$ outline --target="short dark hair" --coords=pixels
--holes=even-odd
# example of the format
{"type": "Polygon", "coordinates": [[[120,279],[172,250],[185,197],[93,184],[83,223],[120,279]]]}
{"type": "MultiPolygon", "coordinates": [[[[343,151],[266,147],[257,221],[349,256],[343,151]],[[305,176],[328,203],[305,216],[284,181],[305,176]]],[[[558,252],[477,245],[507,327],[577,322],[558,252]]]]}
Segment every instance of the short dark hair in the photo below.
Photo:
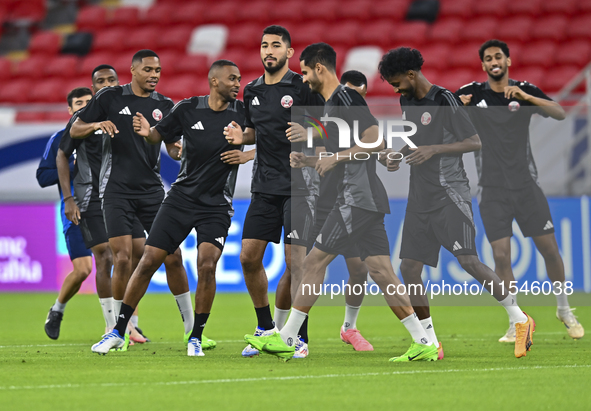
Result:
{"type": "Polygon", "coordinates": [[[508,45],[504,42],[497,39],[491,39],[482,44],[479,50],[480,61],[484,61],[484,54],[485,50],[491,47],[497,47],[501,49],[506,56],[506,57],[510,57],[509,49],[508,45]]]}
{"type": "Polygon", "coordinates": [[[213,69],[220,68],[226,66],[232,66],[239,67],[235,63],[229,60],[221,59],[213,62],[209,69],[210,73],[213,69]]]}
{"type": "Polygon", "coordinates": [[[299,60],[304,62],[305,65],[312,68],[318,63],[322,64],[330,70],[336,71],[336,59],[337,55],[336,52],[329,44],[320,42],[312,44],[306,47],[302,52],[299,60]]]}
{"type": "Polygon", "coordinates": [[[75,88],[68,93],[67,98],[68,106],[72,108],[73,99],[76,98],[80,98],[85,96],[88,95],[92,96],[92,92],[89,88],[85,87],[77,87],[79,88],[75,88]]]}
{"type": "Polygon", "coordinates": [[[115,68],[110,65],[105,64],[101,64],[93,69],[91,76],[91,79],[97,71],[108,69],[113,70],[117,75],[115,68]]]}
{"type": "Polygon", "coordinates": [[[349,83],[357,87],[360,87],[364,85],[367,86],[368,83],[365,75],[359,71],[355,70],[351,70],[344,72],[341,76],[340,83],[344,85],[344,84],[349,83]]]}
{"type": "Polygon", "coordinates": [[[132,58],[132,64],[136,63],[141,63],[144,57],[145,58],[150,57],[154,57],[159,58],[159,57],[154,51],[147,49],[137,51],[132,58]]]}
{"type": "Polygon", "coordinates": [[[277,25],[272,25],[265,28],[262,35],[261,40],[264,35],[268,34],[273,35],[277,35],[281,37],[282,41],[286,43],[287,47],[291,47],[291,37],[289,32],[285,27],[277,25]]]}
{"type": "Polygon", "coordinates": [[[379,64],[378,70],[383,80],[396,75],[404,73],[411,70],[420,71],[424,62],[422,55],[418,50],[407,47],[398,47],[400,48],[393,49],[384,54],[379,64]]]}

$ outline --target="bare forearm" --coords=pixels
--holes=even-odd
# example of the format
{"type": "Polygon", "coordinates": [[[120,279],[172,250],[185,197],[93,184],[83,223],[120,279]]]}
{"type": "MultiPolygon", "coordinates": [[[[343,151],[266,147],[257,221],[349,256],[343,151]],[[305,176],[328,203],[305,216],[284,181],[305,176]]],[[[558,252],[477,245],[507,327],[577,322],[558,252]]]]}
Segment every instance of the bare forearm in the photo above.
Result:
{"type": "Polygon", "coordinates": [[[76,139],[80,139],[85,138],[94,133],[96,129],[95,123],[86,123],[78,118],[73,124],[70,130],[70,134],[71,138],[76,139]]]}
{"type": "Polygon", "coordinates": [[[557,120],[563,120],[566,116],[565,110],[556,102],[536,97],[530,96],[528,100],[531,103],[539,107],[547,114],[551,117],[557,120]]]}
{"type": "Polygon", "coordinates": [[[256,151],[256,149],[253,149],[245,152],[244,153],[246,157],[246,162],[254,160],[256,151]]]}
{"type": "Polygon", "coordinates": [[[255,136],[255,130],[251,128],[246,128],[244,132],[243,133],[243,138],[242,145],[250,145],[255,144],[256,141],[255,136]]]}
{"type": "Polygon", "coordinates": [[[68,159],[63,151],[60,148],[56,157],[56,165],[58,174],[59,182],[61,190],[65,198],[70,192],[70,182],[71,178],[68,159]]]}
{"type": "Polygon", "coordinates": [[[481,149],[481,143],[478,135],[475,135],[467,139],[449,144],[435,145],[430,147],[435,150],[435,154],[459,154],[471,152],[476,151],[481,149]]]}
{"type": "Polygon", "coordinates": [[[156,127],[151,127],[148,135],[144,137],[145,141],[151,145],[155,145],[161,143],[162,139],[162,137],[159,132],[154,128],[156,127]]]}

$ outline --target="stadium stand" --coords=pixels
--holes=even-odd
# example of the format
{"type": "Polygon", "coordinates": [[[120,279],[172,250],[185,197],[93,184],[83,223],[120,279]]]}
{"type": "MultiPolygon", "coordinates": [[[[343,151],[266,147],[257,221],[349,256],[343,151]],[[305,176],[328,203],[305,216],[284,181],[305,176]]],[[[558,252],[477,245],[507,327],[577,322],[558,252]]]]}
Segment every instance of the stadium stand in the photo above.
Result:
{"type": "MultiPolygon", "coordinates": [[[[205,1],[162,0],[148,1],[127,0],[83,5],[78,11],[74,24],[74,31],[93,33],[91,53],[81,58],[60,54],[64,32],[38,29],[46,16],[48,2],[41,0],[26,1],[0,0],[0,21],[5,29],[17,20],[33,23],[26,53],[0,58],[0,66],[7,75],[1,81],[0,101],[4,104],[52,103],[56,94],[32,90],[33,79],[41,74],[56,80],[44,85],[43,90],[55,91],[61,77],[63,87],[87,82],[88,72],[98,64],[109,63],[118,69],[122,81],[129,79],[130,55],[140,48],[152,48],[162,56],[163,74],[160,91],[176,100],[186,96],[188,90],[207,92],[207,67],[215,58],[227,58],[237,63],[242,71],[244,84],[262,74],[260,59],[257,52],[262,28],[273,23],[283,24],[291,31],[296,58],[304,46],[319,41],[325,41],[336,47],[340,71],[354,67],[361,68],[370,78],[370,97],[393,97],[391,87],[373,76],[376,71],[369,66],[375,62],[374,52],[365,60],[354,63],[360,50],[385,50],[402,45],[420,48],[425,58],[425,71],[430,80],[450,89],[477,79],[484,79],[477,53],[478,46],[487,39],[497,37],[508,42],[512,52],[512,77],[539,85],[549,93],[556,93],[591,60],[591,0],[500,0],[493,2],[473,0],[440,0],[439,15],[433,24],[421,21],[403,21],[411,0],[321,0],[314,2],[313,13],[308,13],[301,1],[274,2],[270,0],[256,0],[246,6],[237,0],[205,1]]],[[[25,121],[51,117],[28,113],[16,118],[25,121]]]]}

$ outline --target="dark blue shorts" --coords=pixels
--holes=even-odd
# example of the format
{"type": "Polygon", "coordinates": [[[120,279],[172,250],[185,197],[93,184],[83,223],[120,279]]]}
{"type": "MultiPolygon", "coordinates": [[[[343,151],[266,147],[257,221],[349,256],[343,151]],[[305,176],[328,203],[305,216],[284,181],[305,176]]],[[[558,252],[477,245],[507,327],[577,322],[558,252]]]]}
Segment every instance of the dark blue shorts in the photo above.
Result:
{"type": "Polygon", "coordinates": [[[65,232],[65,238],[66,244],[70,258],[72,261],[77,258],[84,257],[91,257],[92,254],[90,249],[87,249],[79,226],[72,224],[70,228],[65,232]]]}

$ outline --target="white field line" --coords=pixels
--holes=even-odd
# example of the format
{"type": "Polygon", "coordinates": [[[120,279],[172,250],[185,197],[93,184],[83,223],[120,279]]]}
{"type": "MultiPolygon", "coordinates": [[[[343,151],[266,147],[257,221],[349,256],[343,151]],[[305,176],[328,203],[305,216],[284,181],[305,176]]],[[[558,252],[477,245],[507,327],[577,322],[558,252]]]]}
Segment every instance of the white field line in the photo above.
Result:
{"type": "Polygon", "coordinates": [[[357,378],[402,375],[427,374],[464,373],[522,371],[550,369],[558,369],[591,368],[591,365],[575,365],[543,366],[521,367],[508,367],[473,369],[424,370],[365,373],[331,374],[317,375],[300,375],[277,377],[244,378],[224,379],[200,380],[172,381],[157,381],[140,383],[134,382],[108,383],[70,384],[37,385],[21,386],[0,386],[0,391],[32,390],[45,389],[65,389],[94,388],[133,387],[152,386],[172,386],[206,384],[221,384],[251,382],[300,380],[311,379],[352,378],[357,378]]]}

